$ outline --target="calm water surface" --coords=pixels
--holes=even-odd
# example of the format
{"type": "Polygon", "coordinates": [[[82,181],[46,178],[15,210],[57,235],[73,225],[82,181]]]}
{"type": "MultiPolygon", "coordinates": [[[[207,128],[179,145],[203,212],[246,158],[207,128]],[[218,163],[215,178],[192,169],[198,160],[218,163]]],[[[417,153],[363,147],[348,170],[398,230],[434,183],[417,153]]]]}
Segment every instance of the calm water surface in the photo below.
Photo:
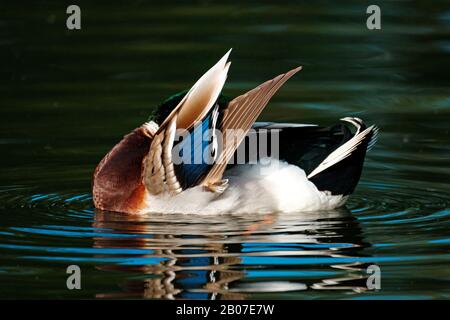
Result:
{"type": "Polygon", "coordinates": [[[365,4],[355,1],[336,4],[332,2],[265,5],[250,2],[218,4],[207,1],[166,5],[129,0],[128,4],[82,4],[82,31],[65,30],[65,6],[58,1],[37,1],[25,8],[13,2],[0,5],[0,266],[0,298],[94,298],[309,299],[450,298],[449,124],[450,120],[449,58],[450,54],[450,9],[447,1],[420,2],[382,1],[382,31],[368,31],[365,26],[365,4]],[[91,175],[97,162],[126,133],[143,123],[160,100],[189,86],[232,46],[232,66],[224,93],[235,96],[299,64],[305,68],[278,93],[261,116],[262,120],[331,124],[341,117],[355,115],[382,128],[379,142],[367,157],[361,182],[345,208],[329,212],[288,214],[207,216],[158,214],[138,217],[95,211],[90,192],[91,175]],[[74,263],[82,268],[82,290],[66,290],[66,267],[74,263]],[[381,291],[366,290],[367,267],[373,263],[381,267],[381,291]]]}

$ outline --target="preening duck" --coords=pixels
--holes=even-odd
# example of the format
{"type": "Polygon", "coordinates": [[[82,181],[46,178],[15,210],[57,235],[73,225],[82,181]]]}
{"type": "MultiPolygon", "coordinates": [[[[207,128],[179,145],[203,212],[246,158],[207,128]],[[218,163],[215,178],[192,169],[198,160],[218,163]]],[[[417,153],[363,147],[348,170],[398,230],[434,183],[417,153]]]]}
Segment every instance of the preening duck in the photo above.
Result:
{"type": "Polygon", "coordinates": [[[95,207],[102,210],[122,212],[131,214],[153,212],[202,213],[279,212],[326,210],[342,206],[355,188],[360,178],[366,153],[377,141],[378,130],[374,125],[367,127],[361,119],[354,117],[343,117],[339,123],[330,127],[288,123],[255,122],[271,98],[286,81],[299,71],[299,67],[278,76],[231,100],[221,94],[230,65],[228,61],[230,50],[188,90],[177,94],[169,98],[156,108],[150,120],[128,134],[109,151],[98,165],[93,175],[93,199],[95,207]]]}

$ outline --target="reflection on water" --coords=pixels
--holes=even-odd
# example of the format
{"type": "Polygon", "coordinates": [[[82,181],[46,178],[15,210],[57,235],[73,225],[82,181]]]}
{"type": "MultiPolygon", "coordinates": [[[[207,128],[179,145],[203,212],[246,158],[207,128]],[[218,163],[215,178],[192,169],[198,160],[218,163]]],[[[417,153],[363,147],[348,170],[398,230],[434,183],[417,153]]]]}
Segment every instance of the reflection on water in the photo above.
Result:
{"type": "Polygon", "coordinates": [[[254,298],[309,299],[449,298],[450,253],[450,173],[449,168],[450,78],[448,74],[450,21],[449,1],[377,1],[382,11],[382,31],[368,31],[365,22],[367,4],[355,0],[340,3],[279,1],[268,5],[250,1],[199,1],[195,3],[133,0],[121,3],[82,4],[82,31],[70,32],[65,29],[65,7],[57,0],[29,2],[25,11],[19,2],[2,3],[0,22],[0,230],[0,298],[167,298],[250,299],[254,298]],[[330,124],[345,116],[358,116],[381,127],[380,140],[367,157],[361,182],[343,210],[322,213],[294,214],[204,216],[158,215],[135,217],[94,211],[90,191],[92,171],[100,159],[125,134],[146,120],[154,107],[169,95],[185,89],[232,46],[232,64],[224,93],[235,97],[274,76],[301,64],[305,68],[278,92],[259,120],[330,124]],[[82,267],[82,290],[66,290],[66,267],[72,263],[82,267]],[[381,290],[366,290],[367,266],[374,264],[381,266],[381,290]]]}
{"type": "MultiPolygon", "coordinates": [[[[100,235],[94,238],[94,248],[117,250],[117,254],[109,254],[108,258],[117,257],[121,262],[116,265],[97,265],[98,270],[141,272],[141,277],[121,283],[121,292],[99,293],[96,297],[109,298],[132,296],[155,298],[245,299],[250,294],[264,294],[267,298],[272,293],[282,293],[304,290],[308,288],[353,290],[359,292],[365,289],[365,279],[361,271],[365,264],[359,261],[361,247],[365,246],[358,223],[347,210],[313,214],[297,214],[286,216],[276,214],[235,216],[214,216],[204,217],[183,215],[138,217],[99,212],[95,216],[94,225],[100,235]],[[127,251],[136,252],[131,259],[122,257],[127,251]],[[102,230],[107,230],[108,235],[102,236],[102,230]]],[[[106,257],[98,254],[97,258],[106,257]]]]}

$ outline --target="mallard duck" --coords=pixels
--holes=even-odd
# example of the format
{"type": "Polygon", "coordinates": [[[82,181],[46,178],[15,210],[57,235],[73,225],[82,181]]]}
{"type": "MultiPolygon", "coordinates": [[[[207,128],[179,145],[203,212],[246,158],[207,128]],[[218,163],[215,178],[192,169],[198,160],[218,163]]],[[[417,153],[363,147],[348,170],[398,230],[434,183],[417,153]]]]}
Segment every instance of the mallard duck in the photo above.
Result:
{"type": "Polygon", "coordinates": [[[187,91],[173,95],[157,107],[149,120],[128,134],[109,151],[96,167],[93,177],[93,201],[97,209],[135,214],[153,212],[202,213],[281,212],[327,210],[342,206],[355,188],[360,178],[366,151],[376,143],[378,129],[374,125],[367,127],[361,119],[354,117],[343,117],[341,122],[330,127],[288,123],[255,122],[272,97],[288,79],[301,70],[301,66],[278,76],[231,100],[221,94],[231,64],[228,60],[231,49],[187,91]],[[262,135],[276,137],[276,143],[268,143],[271,154],[261,153],[262,135]],[[235,163],[240,153],[244,155],[235,163]]]}

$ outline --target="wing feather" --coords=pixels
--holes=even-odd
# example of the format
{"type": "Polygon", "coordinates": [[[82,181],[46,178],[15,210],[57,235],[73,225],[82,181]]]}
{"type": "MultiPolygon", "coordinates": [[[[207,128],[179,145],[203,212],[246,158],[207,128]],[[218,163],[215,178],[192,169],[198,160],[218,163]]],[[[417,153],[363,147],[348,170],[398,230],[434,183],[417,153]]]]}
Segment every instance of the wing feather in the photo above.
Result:
{"type": "Polygon", "coordinates": [[[224,112],[220,127],[223,137],[223,148],[215,163],[201,184],[207,186],[218,184],[221,179],[229,161],[255,121],[272,97],[285,82],[296,73],[302,69],[299,67],[278,76],[271,80],[267,81],[254,89],[236,98],[230,102],[224,112]]]}
{"type": "Polygon", "coordinates": [[[227,75],[231,62],[227,62],[231,49],[197,81],[178,104],[161,124],[157,133],[165,130],[171,119],[177,114],[177,128],[189,129],[193,127],[194,123],[204,118],[204,117],[214,105],[218,98],[226,81],[227,75]]]}
{"type": "Polygon", "coordinates": [[[326,157],[307,177],[309,179],[321,172],[341,161],[350,156],[357,148],[368,136],[372,134],[375,127],[372,125],[361,132],[357,134],[345,143],[339,147],[326,157]]]}

